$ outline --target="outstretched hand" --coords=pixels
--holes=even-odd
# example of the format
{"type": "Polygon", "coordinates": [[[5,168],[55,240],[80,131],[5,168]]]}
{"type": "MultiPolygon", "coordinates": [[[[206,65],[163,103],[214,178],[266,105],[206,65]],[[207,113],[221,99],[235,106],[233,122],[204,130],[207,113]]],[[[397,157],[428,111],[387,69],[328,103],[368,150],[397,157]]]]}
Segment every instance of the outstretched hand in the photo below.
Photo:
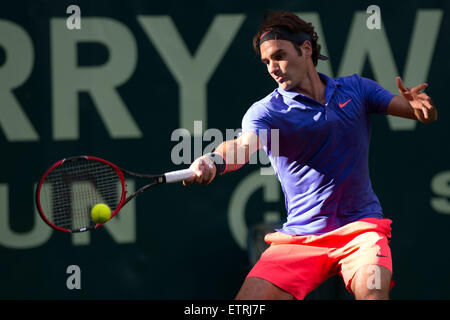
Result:
{"type": "Polygon", "coordinates": [[[408,101],[415,112],[417,111],[422,112],[425,119],[429,119],[429,113],[433,111],[435,107],[434,108],[431,98],[425,93],[421,91],[428,87],[427,83],[420,84],[412,88],[408,88],[404,86],[402,79],[400,77],[396,77],[396,84],[398,88],[400,93],[404,98],[408,100],[408,101]]]}

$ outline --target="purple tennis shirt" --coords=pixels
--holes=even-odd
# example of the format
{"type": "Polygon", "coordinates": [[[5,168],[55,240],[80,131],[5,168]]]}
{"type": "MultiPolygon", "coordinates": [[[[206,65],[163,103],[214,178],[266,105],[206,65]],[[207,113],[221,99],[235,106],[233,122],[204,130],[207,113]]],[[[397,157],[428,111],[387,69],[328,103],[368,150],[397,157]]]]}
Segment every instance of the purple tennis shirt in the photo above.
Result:
{"type": "Polygon", "coordinates": [[[394,95],[372,80],[356,75],[334,79],[320,73],[320,77],[326,84],[324,105],[313,99],[294,91],[288,91],[278,88],[261,100],[253,104],[247,111],[242,120],[242,132],[254,132],[260,136],[265,130],[264,148],[272,164],[285,196],[285,204],[287,212],[287,220],[279,231],[289,234],[319,234],[331,231],[351,222],[366,218],[383,218],[383,212],[379,201],[372,188],[369,172],[368,157],[371,131],[370,120],[370,113],[386,114],[388,105],[394,95]],[[267,133],[274,129],[278,129],[278,141],[272,141],[267,133]]]}

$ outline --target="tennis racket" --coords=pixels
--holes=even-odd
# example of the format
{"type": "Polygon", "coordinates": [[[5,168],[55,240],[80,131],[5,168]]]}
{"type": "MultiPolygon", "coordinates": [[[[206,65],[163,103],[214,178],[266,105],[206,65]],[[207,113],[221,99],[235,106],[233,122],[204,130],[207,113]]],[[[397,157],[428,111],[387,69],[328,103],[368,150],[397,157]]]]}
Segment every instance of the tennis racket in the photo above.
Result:
{"type": "Polygon", "coordinates": [[[95,229],[103,224],[92,222],[91,213],[92,207],[99,203],[103,203],[109,206],[112,218],[133,198],[152,187],[161,184],[179,182],[195,175],[191,169],[178,170],[156,175],[135,173],[121,168],[103,159],[91,156],[77,156],[60,160],[50,167],[44,174],[40,180],[35,193],[36,206],[42,219],[51,227],[57,230],[70,233],[87,231],[95,229]],[[127,197],[125,175],[134,177],[150,179],[150,182],[127,197]]]}

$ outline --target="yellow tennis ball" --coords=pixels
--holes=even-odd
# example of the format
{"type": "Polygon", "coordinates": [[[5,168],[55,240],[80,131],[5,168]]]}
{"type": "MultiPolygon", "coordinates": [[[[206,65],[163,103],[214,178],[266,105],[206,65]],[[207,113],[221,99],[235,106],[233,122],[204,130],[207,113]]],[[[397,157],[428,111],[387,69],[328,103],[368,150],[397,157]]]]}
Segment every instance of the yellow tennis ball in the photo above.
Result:
{"type": "Polygon", "coordinates": [[[93,222],[101,224],[107,222],[111,217],[111,210],[107,205],[103,203],[99,203],[94,206],[91,210],[91,217],[93,222]]]}

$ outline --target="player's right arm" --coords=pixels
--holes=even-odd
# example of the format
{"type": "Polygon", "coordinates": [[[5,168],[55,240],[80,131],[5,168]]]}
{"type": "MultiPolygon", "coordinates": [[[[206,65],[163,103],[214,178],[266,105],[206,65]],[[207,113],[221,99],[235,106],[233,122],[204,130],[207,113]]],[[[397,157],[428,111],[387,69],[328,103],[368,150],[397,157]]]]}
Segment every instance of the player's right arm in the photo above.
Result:
{"type": "MultiPolygon", "coordinates": [[[[258,150],[261,146],[259,139],[256,133],[252,132],[245,132],[235,139],[222,142],[213,152],[219,154],[218,157],[222,157],[225,165],[225,169],[222,173],[234,171],[240,168],[249,161],[252,154],[258,150]]],[[[195,160],[189,167],[197,174],[193,177],[183,181],[184,186],[194,183],[205,185],[210,184],[217,174],[217,168],[213,161],[209,155],[203,155],[195,160]]]]}

